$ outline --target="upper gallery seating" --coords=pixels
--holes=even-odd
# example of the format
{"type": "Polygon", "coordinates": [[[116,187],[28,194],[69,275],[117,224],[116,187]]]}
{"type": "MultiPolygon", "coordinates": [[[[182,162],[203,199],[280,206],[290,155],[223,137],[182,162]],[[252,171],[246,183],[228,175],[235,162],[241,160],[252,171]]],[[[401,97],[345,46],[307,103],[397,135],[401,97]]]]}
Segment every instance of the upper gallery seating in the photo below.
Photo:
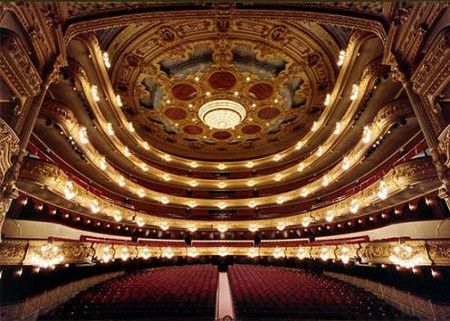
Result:
{"type": "Polygon", "coordinates": [[[349,284],[321,275],[299,270],[291,270],[283,268],[246,265],[235,265],[229,267],[229,275],[236,312],[236,317],[240,320],[278,320],[282,319],[297,320],[315,320],[319,319],[330,320],[400,320],[411,319],[372,294],[349,284]]]}
{"type": "Polygon", "coordinates": [[[173,267],[142,271],[116,278],[95,286],[80,293],[75,297],[48,314],[44,319],[115,319],[188,320],[214,320],[218,274],[217,267],[210,265],[189,265],[180,267],[173,267]]]}

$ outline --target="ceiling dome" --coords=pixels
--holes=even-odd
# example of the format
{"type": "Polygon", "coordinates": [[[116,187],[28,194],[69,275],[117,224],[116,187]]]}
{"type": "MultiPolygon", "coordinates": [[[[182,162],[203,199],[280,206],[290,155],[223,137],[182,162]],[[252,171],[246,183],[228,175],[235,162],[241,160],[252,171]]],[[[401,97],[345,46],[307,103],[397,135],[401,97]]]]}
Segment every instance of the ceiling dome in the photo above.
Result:
{"type": "Polygon", "coordinates": [[[239,103],[229,100],[215,100],[206,103],[199,108],[198,115],[202,122],[211,128],[216,129],[233,129],[243,121],[246,115],[246,109],[239,103]]]}

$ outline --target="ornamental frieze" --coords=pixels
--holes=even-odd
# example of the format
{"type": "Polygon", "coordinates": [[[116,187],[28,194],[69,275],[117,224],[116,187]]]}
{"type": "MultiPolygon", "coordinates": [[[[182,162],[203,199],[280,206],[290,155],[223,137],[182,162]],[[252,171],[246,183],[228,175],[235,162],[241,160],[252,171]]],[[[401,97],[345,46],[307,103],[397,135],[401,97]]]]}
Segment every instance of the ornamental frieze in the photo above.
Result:
{"type": "Polygon", "coordinates": [[[0,186],[2,186],[5,175],[8,170],[12,165],[12,157],[19,152],[19,139],[13,130],[8,126],[4,120],[0,118],[0,186]]]}
{"type": "Polygon", "coordinates": [[[0,69],[4,79],[12,89],[22,100],[28,97],[36,96],[39,92],[42,81],[39,73],[34,66],[19,36],[6,29],[2,29],[1,32],[2,36],[0,38],[0,69]]]}

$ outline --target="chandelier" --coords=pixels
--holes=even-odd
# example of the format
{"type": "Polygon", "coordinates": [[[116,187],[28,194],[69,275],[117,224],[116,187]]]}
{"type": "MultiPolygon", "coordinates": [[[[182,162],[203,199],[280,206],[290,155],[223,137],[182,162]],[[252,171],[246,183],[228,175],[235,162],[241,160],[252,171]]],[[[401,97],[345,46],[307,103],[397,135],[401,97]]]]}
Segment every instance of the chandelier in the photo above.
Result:
{"type": "Polygon", "coordinates": [[[228,100],[215,100],[206,103],[199,108],[198,115],[202,122],[211,128],[216,129],[230,129],[234,128],[241,123],[244,119],[246,115],[246,110],[241,104],[234,101],[228,100]]]}

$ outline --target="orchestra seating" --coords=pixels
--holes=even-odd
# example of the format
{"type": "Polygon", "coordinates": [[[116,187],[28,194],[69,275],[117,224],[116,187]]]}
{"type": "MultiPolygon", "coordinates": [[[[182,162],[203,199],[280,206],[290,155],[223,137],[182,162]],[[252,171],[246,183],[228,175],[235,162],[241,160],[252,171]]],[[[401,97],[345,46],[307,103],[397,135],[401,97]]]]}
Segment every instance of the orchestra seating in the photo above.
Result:
{"type": "Polygon", "coordinates": [[[301,270],[292,270],[284,268],[256,266],[250,265],[234,265],[229,267],[228,273],[236,312],[236,317],[240,320],[332,320],[411,320],[411,318],[405,315],[370,293],[351,285],[319,274],[315,274],[301,270]]]}
{"type": "Polygon", "coordinates": [[[216,293],[218,277],[217,267],[210,265],[190,265],[186,266],[173,267],[142,271],[116,278],[95,286],[84,291],[44,317],[43,319],[55,319],[59,320],[68,319],[89,320],[111,319],[180,320],[213,320],[215,313],[216,293]]]}

